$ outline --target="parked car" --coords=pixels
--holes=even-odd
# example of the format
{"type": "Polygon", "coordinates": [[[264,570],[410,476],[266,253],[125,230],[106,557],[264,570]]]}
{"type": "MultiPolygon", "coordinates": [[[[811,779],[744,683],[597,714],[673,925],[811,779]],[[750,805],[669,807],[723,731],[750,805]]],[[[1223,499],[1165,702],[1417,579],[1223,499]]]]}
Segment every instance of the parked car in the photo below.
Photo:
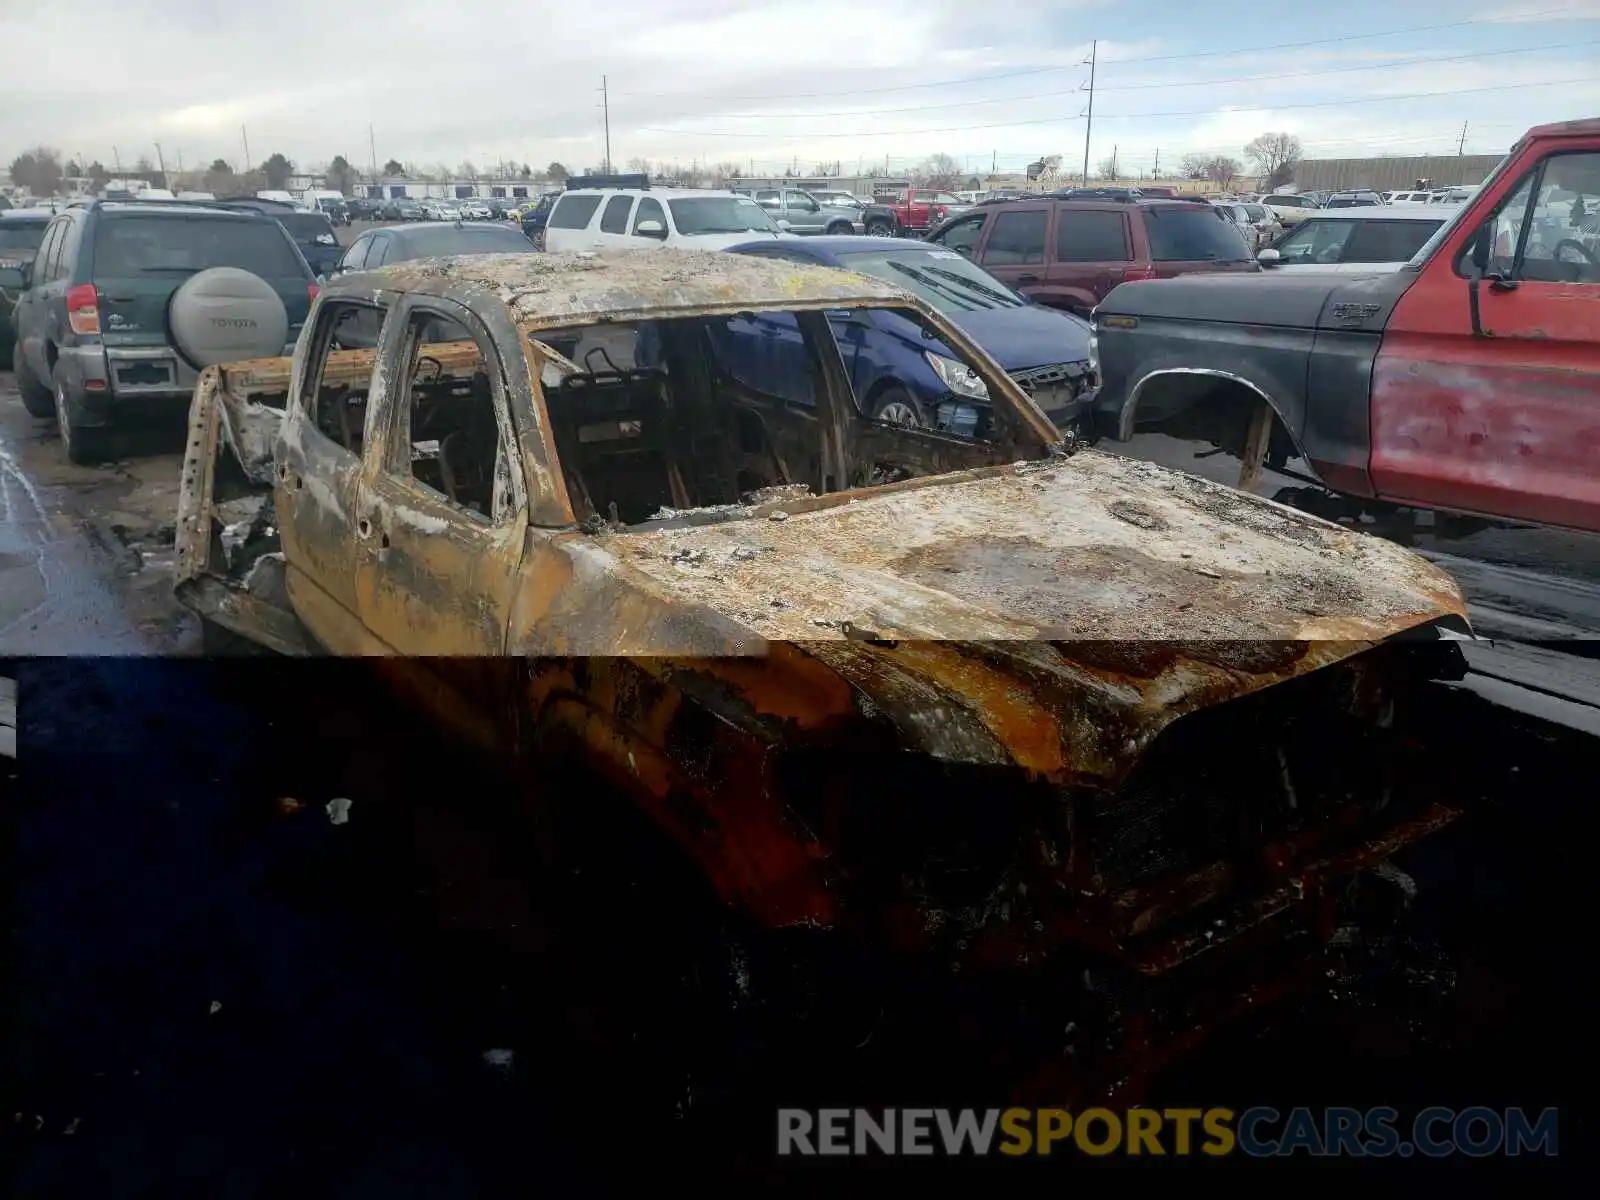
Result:
{"type": "Polygon", "coordinates": [[[334,281],[295,360],[215,372],[195,393],[177,514],[176,593],[206,622],[276,648],[386,657],[372,672],[427,717],[537,783],[499,800],[539,822],[557,873],[626,844],[652,880],[686,871],[697,888],[660,887],[648,900],[688,928],[730,909],[738,917],[740,1009],[707,989],[665,1036],[777,1006],[789,1031],[794,980],[826,979],[886,1024],[995,995],[998,1011],[1048,1014],[982,1033],[1016,1062],[1063,1062],[1062,1025],[1095,1021],[1092,1069],[1111,1078],[1193,1042],[1194,1014],[1239,1011],[1240,981],[1275,997],[1296,980],[1322,981],[1318,951],[1335,932],[1360,939],[1360,905],[1326,921],[1328,900],[1450,820],[1433,765],[1414,749],[1413,721],[1463,662],[1439,631],[1461,628],[1464,603],[1447,573],[1398,545],[1338,529],[1187,475],[1065,444],[1032,402],[952,323],[911,294],[861,275],[684,250],[668,280],[638,254],[480,256],[386,274],[385,319],[417,324],[464,314],[477,332],[465,345],[386,335],[381,352],[329,353],[345,312],[375,304],[369,276],[334,281]],[[991,443],[872,421],[855,407],[824,309],[911,311],[990,389],[1002,436],[991,443]],[[732,383],[705,333],[730,312],[793,313],[817,371],[815,406],[805,412],[732,383]],[[272,503],[271,531],[221,561],[216,454],[231,455],[272,503]],[[646,332],[664,347],[670,370],[622,366],[646,332]],[[871,966],[886,957],[917,983],[879,999],[871,966]],[[261,404],[292,379],[300,395],[281,409],[261,404]]]}
{"type": "Polygon", "coordinates": [[[931,190],[911,190],[900,194],[892,203],[885,206],[895,219],[893,228],[869,218],[865,221],[866,232],[876,236],[902,236],[907,233],[922,233],[934,228],[947,219],[967,211],[970,206],[964,204],[955,196],[947,192],[931,190]]]}
{"type": "Polygon", "coordinates": [[[1272,210],[1275,216],[1283,227],[1289,228],[1303,220],[1313,211],[1321,207],[1320,202],[1312,196],[1304,195],[1273,194],[1262,197],[1262,204],[1272,210]]]}
{"type": "Polygon", "coordinates": [[[547,220],[544,233],[545,247],[551,251],[657,247],[719,249],[762,235],[778,238],[787,236],[760,205],[747,196],[690,189],[572,187],[569,180],[569,189],[561,194],[547,220]]]}
{"type": "Polygon", "coordinates": [[[1382,194],[1386,204],[1423,204],[1428,203],[1432,193],[1427,191],[1408,190],[1410,191],[1402,191],[1386,192],[1382,194]]]}
{"type": "Polygon", "coordinates": [[[1459,185],[1439,190],[1432,195],[1428,202],[1442,204],[1462,204],[1473,198],[1477,193],[1481,185],[1459,185]]]}
{"type": "Polygon", "coordinates": [[[1190,278],[1155,287],[1130,284],[1108,295],[1095,316],[1102,389],[1096,412],[1108,433],[1126,438],[1136,429],[1180,426],[1196,437],[1238,450],[1242,421],[1266,412],[1274,424],[1268,463],[1301,457],[1320,486],[1356,506],[1378,503],[1600,532],[1600,345],[1593,313],[1600,310],[1600,227],[1553,195],[1600,195],[1600,120],[1538,126],[1521,139],[1471,200],[1454,211],[1402,269],[1360,276],[1286,273],[1251,282],[1190,278]]]}
{"type": "Polygon", "coordinates": [[[34,260],[48,226],[54,214],[51,210],[7,208],[0,208],[0,366],[11,368],[16,331],[12,321],[12,313],[24,287],[24,266],[34,260]]]}
{"type": "Polygon", "coordinates": [[[260,212],[279,221],[290,234],[316,276],[324,276],[334,268],[342,254],[331,218],[322,211],[309,211],[272,201],[241,199],[216,202],[219,207],[260,212]]]}
{"type": "Polygon", "coordinates": [[[1327,197],[1322,205],[1322,209],[1346,209],[1362,207],[1377,207],[1385,204],[1383,197],[1377,192],[1369,190],[1355,190],[1351,191],[1336,192],[1327,197]]]}
{"type": "Polygon", "coordinates": [[[822,203],[806,191],[792,188],[756,188],[752,189],[735,189],[735,194],[748,196],[764,209],[779,229],[797,234],[830,234],[841,235],[864,232],[865,227],[859,206],[837,206],[822,203]]]}
{"type": "Polygon", "coordinates": [[[1445,222],[1448,214],[1435,207],[1416,205],[1387,206],[1318,211],[1257,254],[1257,261],[1275,273],[1330,272],[1357,274],[1401,269],[1445,222]]]}
{"type": "Polygon", "coordinates": [[[1283,228],[1272,211],[1263,205],[1238,201],[1211,201],[1212,207],[1221,215],[1236,226],[1247,245],[1254,252],[1267,245],[1283,233],[1283,228]]]}
{"type": "MultiPolygon", "coordinates": [[[[915,240],[848,236],[776,242],[770,240],[731,247],[734,252],[853,270],[903,287],[946,316],[985,350],[1060,428],[1071,428],[1087,415],[1093,381],[1088,366],[1088,323],[1069,314],[1037,306],[958,254],[915,240]]],[[[961,367],[951,349],[929,339],[918,324],[889,311],[829,315],[853,388],[868,414],[879,419],[985,438],[991,435],[993,408],[979,378],[961,367]]],[[[802,338],[792,315],[773,313],[728,321],[728,362],[738,378],[769,393],[780,394],[806,375],[802,338]]]]}
{"type": "Polygon", "coordinates": [[[460,218],[466,220],[492,220],[495,215],[488,203],[477,199],[469,199],[462,202],[459,208],[460,218]]]}
{"type": "Polygon", "coordinates": [[[965,256],[1036,302],[1086,315],[1113,288],[1127,280],[1168,277],[1194,272],[1256,272],[1260,269],[1239,231],[1203,202],[1162,200],[1067,200],[1039,198],[980,208],[949,221],[930,233],[927,240],[965,256]]]}
{"type": "Polygon", "coordinates": [[[200,370],[213,362],[236,360],[242,338],[254,346],[274,340],[289,350],[318,291],[314,275],[282,222],[258,212],[220,206],[101,201],[62,210],[53,218],[34,261],[24,265],[25,289],[12,316],[17,330],[16,381],[26,410],[36,417],[55,417],[67,457],[76,464],[97,461],[106,454],[115,425],[192,393],[200,370]],[[226,304],[245,324],[212,320],[218,304],[226,304]]]}
{"type": "Polygon", "coordinates": [[[328,217],[330,221],[336,225],[348,225],[350,221],[350,213],[348,203],[342,193],[330,190],[309,189],[301,196],[301,205],[328,217]]]}
{"type": "MultiPolygon", "coordinates": [[[[346,250],[333,273],[334,278],[426,258],[450,256],[533,252],[534,245],[516,228],[500,222],[452,223],[425,222],[379,227],[364,233],[346,250]]],[[[352,314],[351,320],[341,325],[341,345],[345,348],[375,348],[381,323],[375,310],[352,314]]]]}
{"type": "Polygon", "coordinates": [[[522,207],[519,221],[522,232],[540,250],[545,249],[545,230],[551,212],[561,193],[548,193],[522,207]]]}

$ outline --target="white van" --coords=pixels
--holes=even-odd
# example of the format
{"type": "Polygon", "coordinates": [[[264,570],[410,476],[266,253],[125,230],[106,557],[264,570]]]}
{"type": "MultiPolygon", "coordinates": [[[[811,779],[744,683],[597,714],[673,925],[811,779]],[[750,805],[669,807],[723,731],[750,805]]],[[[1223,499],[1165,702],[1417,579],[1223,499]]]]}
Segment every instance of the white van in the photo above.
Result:
{"type": "Polygon", "coordinates": [[[765,210],[752,199],[732,192],[691,189],[579,188],[562,193],[549,217],[544,234],[547,251],[593,250],[611,248],[673,247],[715,250],[768,236],[775,239],[796,236],[782,232],[765,210]]]}

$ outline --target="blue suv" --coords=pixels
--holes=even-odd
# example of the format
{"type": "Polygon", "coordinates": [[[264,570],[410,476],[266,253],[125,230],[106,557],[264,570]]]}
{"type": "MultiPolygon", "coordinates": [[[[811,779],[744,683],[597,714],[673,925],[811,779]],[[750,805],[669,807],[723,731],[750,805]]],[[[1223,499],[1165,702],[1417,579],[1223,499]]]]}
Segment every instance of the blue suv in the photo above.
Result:
{"type": "MultiPolygon", "coordinates": [[[[956,252],[915,239],[823,235],[799,241],[743,243],[728,251],[844,268],[888,281],[912,292],[953,321],[986,351],[1061,429],[1074,427],[1088,417],[1094,381],[1089,362],[1089,324],[1072,314],[1036,305],[956,252]]],[[[869,416],[884,421],[939,429],[969,437],[988,438],[992,412],[985,385],[942,344],[909,319],[885,311],[839,312],[829,314],[857,396],[869,416]]],[[[809,368],[794,316],[782,312],[732,318],[717,345],[727,370],[752,387],[800,403],[810,403],[809,368]]]]}

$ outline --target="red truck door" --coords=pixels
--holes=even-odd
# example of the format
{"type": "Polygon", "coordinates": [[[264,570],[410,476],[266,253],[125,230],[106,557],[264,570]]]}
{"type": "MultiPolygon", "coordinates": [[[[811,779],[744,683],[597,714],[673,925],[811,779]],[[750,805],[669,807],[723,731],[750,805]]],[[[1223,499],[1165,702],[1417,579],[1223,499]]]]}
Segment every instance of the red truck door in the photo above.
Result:
{"type": "Polygon", "coordinates": [[[1536,129],[1458,223],[1453,224],[1389,320],[1373,372],[1371,478],[1381,499],[1600,532],[1600,221],[1600,121],[1536,129]]]}

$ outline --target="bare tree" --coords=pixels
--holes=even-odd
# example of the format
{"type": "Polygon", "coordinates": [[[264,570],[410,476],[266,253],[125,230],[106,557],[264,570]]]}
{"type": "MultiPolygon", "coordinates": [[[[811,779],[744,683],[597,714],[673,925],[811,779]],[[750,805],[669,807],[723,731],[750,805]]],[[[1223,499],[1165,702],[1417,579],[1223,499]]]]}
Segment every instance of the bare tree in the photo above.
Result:
{"type": "Polygon", "coordinates": [[[556,183],[564,183],[569,177],[569,171],[558,161],[552,161],[548,166],[545,173],[547,178],[556,183]]]}
{"type": "Polygon", "coordinates": [[[711,171],[711,182],[714,187],[726,187],[736,184],[742,177],[742,169],[739,163],[732,161],[726,161],[715,164],[711,171]]]}
{"type": "Polygon", "coordinates": [[[1303,145],[1297,136],[1282,131],[1259,135],[1244,147],[1245,156],[1255,165],[1262,190],[1266,191],[1292,181],[1298,166],[1303,157],[1303,145]]]}
{"type": "Polygon", "coordinates": [[[626,164],[626,169],[628,173],[648,175],[652,173],[652,163],[647,158],[636,156],[629,159],[626,164]]]}
{"type": "Polygon", "coordinates": [[[1063,159],[1061,154],[1044,155],[1039,161],[1041,169],[1038,178],[1042,181],[1053,181],[1058,177],[1063,159]]]}
{"type": "Polygon", "coordinates": [[[390,159],[383,164],[383,174],[386,176],[399,176],[405,173],[405,167],[398,160],[390,159]]]}
{"type": "Polygon", "coordinates": [[[1183,156],[1180,165],[1180,171],[1183,178],[1191,180],[1202,180],[1208,178],[1209,156],[1197,153],[1191,153],[1183,156]]]}
{"type": "Polygon", "coordinates": [[[1113,154],[1100,162],[1097,169],[1098,177],[1103,180],[1114,181],[1118,178],[1118,165],[1117,156],[1113,154]]]}
{"type": "Polygon", "coordinates": [[[1206,178],[1226,188],[1240,174],[1241,165],[1237,160],[1227,156],[1218,155],[1208,159],[1206,165],[1206,178]]]}
{"type": "Polygon", "coordinates": [[[477,179],[479,174],[477,166],[469,160],[464,160],[457,166],[456,171],[459,177],[464,179],[471,180],[477,179]]]}
{"type": "Polygon", "coordinates": [[[940,153],[929,156],[912,174],[927,187],[937,189],[949,189],[954,187],[960,175],[960,165],[954,157],[948,154],[940,153]]]}

